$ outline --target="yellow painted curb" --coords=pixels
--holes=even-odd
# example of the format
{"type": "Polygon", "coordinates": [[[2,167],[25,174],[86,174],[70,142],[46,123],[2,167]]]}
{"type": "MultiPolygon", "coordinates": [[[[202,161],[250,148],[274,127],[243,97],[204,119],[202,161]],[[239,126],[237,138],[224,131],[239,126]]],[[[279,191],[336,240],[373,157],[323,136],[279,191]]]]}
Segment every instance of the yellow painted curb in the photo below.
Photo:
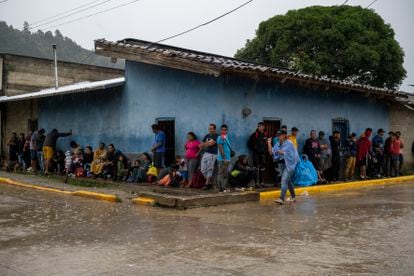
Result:
{"type": "Polygon", "coordinates": [[[45,187],[29,184],[27,184],[15,181],[8,178],[1,178],[0,176],[0,182],[3,183],[16,186],[21,187],[51,192],[69,195],[95,199],[108,201],[113,202],[120,202],[121,200],[118,196],[109,194],[98,193],[86,191],[74,191],[74,192],[62,190],[54,188],[45,187]]]}
{"type": "MultiPolygon", "coordinates": [[[[342,183],[326,185],[322,185],[312,186],[307,187],[295,188],[295,193],[299,195],[305,191],[311,194],[326,192],[338,191],[342,190],[353,189],[375,186],[391,185],[409,181],[414,181],[414,174],[409,176],[405,176],[392,178],[380,179],[342,183]]],[[[280,195],[280,190],[274,190],[276,191],[260,192],[260,200],[272,200],[278,198],[280,195]]]]}
{"type": "Polygon", "coordinates": [[[135,204],[140,205],[149,205],[154,206],[155,204],[155,200],[151,198],[142,197],[138,197],[133,199],[132,198],[132,202],[135,204]]]}
{"type": "Polygon", "coordinates": [[[74,196],[78,196],[82,197],[95,199],[113,202],[120,202],[121,200],[120,198],[115,195],[109,194],[100,193],[85,191],[75,191],[71,193],[74,196]]]}
{"type": "Polygon", "coordinates": [[[6,183],[7,184],[21,187],[28,188],[45,191],[58,193],[70,195],[73,193],[71,192],[58,189],[45,187],[34,185],[22,183],[6,178],[0,178],[0,182],[6,183]]]}

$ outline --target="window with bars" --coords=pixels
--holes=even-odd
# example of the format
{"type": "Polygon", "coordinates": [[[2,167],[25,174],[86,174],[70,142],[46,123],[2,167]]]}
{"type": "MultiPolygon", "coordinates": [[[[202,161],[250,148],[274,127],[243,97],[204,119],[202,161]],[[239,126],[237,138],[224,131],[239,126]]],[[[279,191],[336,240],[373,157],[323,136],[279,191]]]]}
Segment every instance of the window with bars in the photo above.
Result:
{"type": "Polygon", "coordinates": [[[339,132],[341,135],[341,145],[344,146],[347,138],[349,134],[349,120],[344,118],[336,118],[332,119],[332,131],[339,131],[339,132]]]}

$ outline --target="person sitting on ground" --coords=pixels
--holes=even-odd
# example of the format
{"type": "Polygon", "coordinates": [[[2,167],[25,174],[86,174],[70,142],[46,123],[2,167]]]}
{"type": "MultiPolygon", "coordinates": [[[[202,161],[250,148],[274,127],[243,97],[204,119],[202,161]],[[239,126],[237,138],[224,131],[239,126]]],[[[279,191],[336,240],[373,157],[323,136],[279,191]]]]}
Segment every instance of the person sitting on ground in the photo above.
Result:
{"type": "Polygon", "coordinates": [[[113,144],[109,144],[108,146],[108,150],[107,161],[105,164],[104,170],[104,174],[107,178],[111,178],[115,180],[117,176],[117,170],[118,166],[117,165],[117,161],[119,160],[119,156],[122,155],[123,156],[122,163],[123,161],[123,166],[124,168],[128,168],[128,160],[124,154],[119,150],[117,150],[113,144]]]}
{"type": "Polygon", "coordinates": [[[370,138],[372,133],[372,129],[371,128],[367,128],[363,134],[362,134],[357,143],[358,144],[357,159],[357,164],[360,169],[360,180],[364,180],[368,178],[367,174],[367,170],[368,160],[370,157],[371,143],[370,138]]]}
{"type": "MultiPolygon", "coordinates": [[[[166,186],[175,187],[175,188],[179,187],[182,180],[182,179],[179,172],[179,165],[174,164],[169,168],[169,172],[161,177],[155,184],[162,186],[166,186]]],[[[163,171],[164,171],[167,169],[165,168],[163,171]]]]}
{"type": "Polygon", "coordinates": [[[57,150],[54,156],[53,160],[54,168],[54,172],[55,172],[59,175],[63,174],[65,171],[65,155],[62,150],[57,150]]]}
{"type": "Polygon", "coordinates": [[[70,145],[71,151],[71,152],[75,154],[79,151],[83,149],[82,148],[76,141],[71,141],[69,145],[70,145]]]}
{"type": "Polygon", "coordinates": [[[179,167],[179,170],[178,170],[182,179],[182,186],[185,187],[189,187],[188,184],[188,169],[186,159],[181,157],[182,156],[178,155],[176,157],[176,163],[179,167]]]}
{"type": "Polygon", "coordinates": [[[314,167],[318,174],[318,182],[322,183],[326,183],[326,179],[323,176],[320,166],[321,149],[319,140],[317,138],[316,134],[316,130],[312,130],[310,133],[310,137],[306,141],[303,149],[303,153],[307,155],[309,159],[312,163],[314,167]]]}
{"type": "Polygon", "coordinates": [[[68,132],[64,133],[59,133],[57,129],[53,129],[51,132],[46,135],[43,146],[44,169],[45,176],[46,175],[48,175],[51,164],[51,161],[53,157],[55,149],[56,149],[56,144],[59,137],[66,137],[72,135],[72,129],[68,132]]]}
{"type": "Polygon", "coordinates": [[[116,179],[114,180],[121,181],[126,181],[128,177],[128,173],[129,171],[127,166],[125,163],[125,157],[123,154],[119,154],[117,159],[116,166],[116,179]]]}
{"type": "Polygon", "coordinates": [[[83,153],[81,149],[77,147],[77,151],[71,153],[73,157],[72,164],[72,171],[75,175],[77,177],[81,177],[85,176],[83,164],[83,153]]]}
{"type": "Polygon", "coordinates": [[[104,143],[100,142],[99,147],[95,150],[94,155],[93,161],[91,164],[91,172],[94,177],[96,177],[100,176],[103,172],[104,166],[107,160],[107,151],[104,143]]]}
{"type": "Polygon", "coordinates": [[[248,163],[248,156],[243,154],[238,157],[238,158],[232,169],[231,173],[230,174],[230,183],[233,187],[237,189],[240,188],[244,188],[248,187],[251,182],[254,181],[254,186],[252,187],[256,187],[256,176],[257,172],[256,172],[255,168],[250,167],[248,163]]]}
{"type": "Polygon", "coordinates": [[[357,154],[356,133],[352,133],[348,138],[345,144],[345,154],[346,162],[345,171],[344,173],[345,181],[352,181],[355,173],[356,157],[357,154]]]}
{"type": "Polygon", "coordinates": [[[327,183],[326,176],[328,171],[331,167],[332,155],[332,150],[330,145],[327,139],[325,139],[325,132],[323,131],[319,131],[318,140],[319,140],[320,150],[320,157],[318,158],[319,162],[318,161],[319,166],[319,172],[320,178],[319,183],[323,183],[323,184],[327,183]]]}
{"type": "Polygon", "coordinates": [[[129,171],[129,176],[127,182],[138,183],[143,181],[143,178],[140,178],[140,174],[141,160],[137,159],[135,159],[129,171]]]}
{"type": "Polygon", "coordinates": [[[83,160],[85,173],[86,176],[90,176],[91,166],[91,165],[93,161],[94,153],[93,155],[93,150],[91,146],[86,146],[85,149],[83,156],[83,160]]]}

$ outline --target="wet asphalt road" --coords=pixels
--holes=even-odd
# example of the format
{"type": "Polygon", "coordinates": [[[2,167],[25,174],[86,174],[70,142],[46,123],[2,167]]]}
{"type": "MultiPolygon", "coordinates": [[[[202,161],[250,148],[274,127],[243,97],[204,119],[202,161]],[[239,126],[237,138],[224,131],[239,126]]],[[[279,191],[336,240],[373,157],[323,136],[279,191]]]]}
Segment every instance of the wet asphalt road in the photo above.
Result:
{"type": "Polygon", "coordinates": [[[346,275],[350,274],[377,275],[414,275],[414,183],[312,196],[301,196],[296,204],[278,206],[272,203],[249,203],[188,210],[184,211],[131,205],[127,203],[116,204],[0,185],[0,275],[346,275]]]}

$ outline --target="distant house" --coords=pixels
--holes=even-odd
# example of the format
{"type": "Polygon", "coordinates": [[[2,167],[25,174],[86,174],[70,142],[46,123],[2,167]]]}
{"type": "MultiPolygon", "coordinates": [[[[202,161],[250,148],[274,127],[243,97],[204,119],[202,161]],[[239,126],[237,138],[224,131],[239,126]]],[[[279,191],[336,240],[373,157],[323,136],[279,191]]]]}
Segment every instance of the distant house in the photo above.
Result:
{"type": "MultiPolygon", "coordinates": [[[[38,121],[39,112],[38,105],[41,97],[55,95],[54,91],[41,95],[32,95],[33,92],[38,92],[44,89],[54,87],[55,81],[53,60],[26,56],[4,53],[0,53],[0,114],[2,155],[7,155],[7,149],[6,144],[12,132],[23,133],[37,129],[40,125],[38,121]]],[[[85,86],[85,82],[91,82],[118,78],[124,76],[124,71],[122,70],[108,68],[69,62],[64,62],[58,61],[58,67],[59,85],[64,86],[82,82],[85,86]]],[[[59,118],[59,111],[52,117],[59,118]]],[[[75,102],[69,102],[68,105],[72,106],[75,102]]]]}
{"type": "MultiPolygon", "coordinates": [[[[153,135],[150,129],[151,124],[158,122],[167,134],[168,161],[172,161],[174,155],[182,153],[187,131],[193,131],[201,138],[205,135],[209,123],[228,124],[233,147],[238,154],[247,152],[246,142],[249,135],[255,130],[257,122],[264,121],[270,135],[274,134],[281,125],[296,126],[301,130],[298,141],[301,148],[311,129],[322,130],[329,134],[334,130],[339,130],[345,138],[351,131],[360,134],[366,127],[398,130],[402,131],[407,144],[412,143],[414,135],[414,115],[408,95],[403,92],[308,75],[270,66],[248,62],[227,57],[134,39],[127,39],[116,42],[101,40],[95,40],[95,50],[97,54],[114,58],[126,59],[125,84],[121,87],[104,93],[98,92],[82,93],[56,97],[50,97],[39,100],[38,125],[47,129],[58,127],[62,129],[72,128],[76,134],[72,137],[84,145],[89,144],[96,147],[99,142],[113,143],[123,151],[130,153],[148,151],[153,141],[153,135]]],[[[407,146],[406,155],[407,162],[413,162],[407,146]]],[[[61,143],[68,143],[63,138],[61,143]]]]}

